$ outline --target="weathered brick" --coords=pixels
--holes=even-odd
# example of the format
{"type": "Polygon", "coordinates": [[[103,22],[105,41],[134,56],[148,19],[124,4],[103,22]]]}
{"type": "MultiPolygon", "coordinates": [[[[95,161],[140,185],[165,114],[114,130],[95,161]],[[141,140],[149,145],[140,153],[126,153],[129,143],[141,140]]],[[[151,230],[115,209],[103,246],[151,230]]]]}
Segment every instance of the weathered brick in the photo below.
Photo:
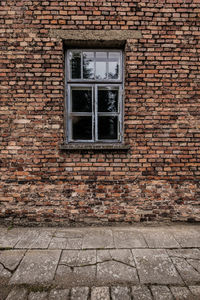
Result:
{"type": "MultiPolygon", "coordinates": [[[[73,224],[75,222],[129,222],[174,220],[179,221],[200,221],[200,213],[199,206],[200,152],[199,148],[200,136],[199,74],[200,70],[199,27],[199,0],[187,1],[173,0],[157,1],[151,0],[125,1],[55,1],[41,1],[40,5],[34,7],[34,1],[17,1],[16,6],[8,0],[1,11],[0,48],[1,79],[0,90],[0,123],[1,137],[0,152],[1,174],[1,192],[0,217],[17,222],[35,223],[48,222],[73,224]],[[133,38],[126,41],[124,52],[125,71],[124,112],[124,142],[131,147],[127,150],[111,149],[102,149],[97,151],[96,146],[87,150],[70,151],[59,149],[65,139],[64,100],[64,47],[65,41],[57,37],[52,37],[51,33],[53,29],[74,30],[74,37],[78,30],[140,30],[141,38],[133,38]]],[[[111,34],[110,39],[115,41],[116,37],[111,34]]]]}

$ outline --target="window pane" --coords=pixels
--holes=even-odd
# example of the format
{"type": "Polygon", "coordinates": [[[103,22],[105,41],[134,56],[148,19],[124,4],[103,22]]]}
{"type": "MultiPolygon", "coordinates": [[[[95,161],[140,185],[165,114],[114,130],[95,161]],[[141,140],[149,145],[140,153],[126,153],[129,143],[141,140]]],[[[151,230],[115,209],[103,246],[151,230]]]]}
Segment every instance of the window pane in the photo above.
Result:
{"type": "Polygon", "coordinates": [[[75,140],[91,140],[92,138],[92,117],[88,116],[73,116],[72,119],[72,139],[75,140]]]}
{"type": "Polygon", "coordinates": [[[81,88],[75,87],[75,88],[73,87],[71,91],[72,99],[72,112],[92,112],[92,89],[90,88],[85,88],[79,87],[81,88]]]}
{"type": "Polygon", "coordinates": [[[94,77],[94,52],[83,52],[83,78],[86,79],[93,79],[94,77]]]}
{"type": "Polygon", "coordinates": [[[106,65],[107,57],[107,52],[96,52],[96,79],[106,79],[107,77],[106,65]]]}
{"type": "Polygon", "coordinates": [[[117,89],[102,87],[103,88],[98,88],[98,112],[117,112],[118,110],[118,89],[117,89]]]}
{"type": "Polygon", "coordinates": [[[79,50],[78,52],[72,51],[74,52],[70,52],[69,56],[70,60],[70,66],[71,70],[70,70],[72,80],[73,79],[80,79],[81,77],[81,53],[79,50]]]}
{"type": "Polygon", "coordinates": [[[111,79],[118,79],[119,77],[119,67],[120,57],[120,53],[118,52],[109,52],[109,56],[108,71],[108,78],[111,79]]]}
{"type": "Polygon", "coordinates": [[[117,139],[118,133],[117,127],[118,123],[118,117],[116,116],[99,116],[98,119],[98,139],[101,140],[107,139],[109,140],[113,139],[117,139]]]}

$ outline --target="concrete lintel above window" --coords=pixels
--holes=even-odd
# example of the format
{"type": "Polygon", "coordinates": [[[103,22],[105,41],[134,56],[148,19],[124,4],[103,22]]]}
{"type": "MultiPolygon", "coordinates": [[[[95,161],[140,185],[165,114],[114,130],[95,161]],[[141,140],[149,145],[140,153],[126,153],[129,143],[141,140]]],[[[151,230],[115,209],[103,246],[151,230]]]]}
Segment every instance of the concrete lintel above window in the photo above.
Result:
{"type": "Polygon", "coordinates": [[[137,30],[74,30],[56,29],[50,31],[50,36],[53,37],[62,39],[67,46],[87,46],[87,42],[91,47],[95,46],[98,47],[102,46],[103,47],[119,47],[123,46],[126,42],[127,40],[132,39],[137,39],[142,38],[142,36],[141,31],[137,30]]]}

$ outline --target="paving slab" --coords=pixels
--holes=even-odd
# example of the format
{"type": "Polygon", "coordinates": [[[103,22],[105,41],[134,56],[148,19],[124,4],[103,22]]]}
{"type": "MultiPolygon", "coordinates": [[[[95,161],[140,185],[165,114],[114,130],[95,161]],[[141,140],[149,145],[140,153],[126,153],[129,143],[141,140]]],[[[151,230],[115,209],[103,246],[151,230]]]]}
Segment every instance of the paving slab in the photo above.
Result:
{"type": "Polygon", "coordinates": [[[194,296],[199,297],[196,299],[200,299],[200,286],[189,286],[189,288],[191,292],[194,296]]]}
{"type": "Polygon", "coordinates": [[[27,300],[28,290],[24,288],[15,287],[9,294],[6,299],[7,300],[27,300]]]}
{"type": "Polygon", "coordinates": [[[176,270],[171,260],[168,256],[166,251],[163,248],[162,250],[158,249],[132,249],[132,252],[135,259],[138,272],[141,284],[182,284],[183,282],[176,270]]]}
{"type": "Polygon", "coordinates": [[[114,300],[131,300],[131,297],[130,288],[122,286],[119,286],[115,287],[111,287],[111,299],[114,300]]]}
{"type": "Polygon", "coordinates": [[[6,235],[8,231],[9,231],[11,230],[5,227],[0,226],[0,240],[1,238],[1,237],[6,235]]]}
{"type": "Polygon", "coordinates": [[[103,262],[111,260],[113,260],[124,263],[125,264],[135,267],[135,262],[132,253],[130,249],[112,249],[108,250],[97,250],[97,262],[103,262]]]}
{"type": "Polygon", "coordinates": [[[73,267],[69,267],[65,265],[59,265],[56,272],[55,280],[57,284],[63,286],[67,287],[86,286],[90,286],[95,284],[96,280],[96,266],[92,265],[91,266],[73,267]]]}
{"type": "Polygon", "coordinates": [[[89,249],[93,248],[100,249],[110,248],[114,248],[114,244],[112,230],[108,229],[104,229],[98,230],[100,229],[90,229],[92,230],[88,230],[88,231],[84,237],[83,240],[82,248],[85,249],[89,249]]]}
{"type": "Polygon", "coordinates": [[[66,249],[67,242],[67,238],[61,237],[53,237],[51,240],[51,241],[48,248],[51,249],[66,249]]]}
{"type": "Polygon", "coordinates": [[[200,246],[200,234],[199,230],[193,227],[188,227],[186,226],[178,230],[177,228],[171,229],[171,231],[173,235],[179,244],[184,248],[199,248],[200,246]]]}
{"type": "Polygon", "coordinates": [[[178,257],[182,258],[195,259],[200,260],[200,250],[198,249],[170,249],[171,250],[167,250],[168,255],[171,257],[178,257]]]}
{"type": "Polygon", "coordinates": [[[19,266],[11,278],[10,283],[11,284],[43,284],[47,283],[52,282],[56,269],[60,255],[60,250],[29,250],[21,262],[19,266]]]}
{"type": "Polygon", "coordinates": [[[82,238],[71,238],[59,237],[55,237],[53,238],[52,238],[50,243],[49,245],[49,249],[73,249],[78,250],[82,249],[82,238]]]}
{"type": "Polygon", "coordinates": [[[7,283],[8,279],[12,276],[12,274],[9,270],[5,269],[3,265],[0,263],[0,283],[4,282],[4,284],[7,283]]]}
{"type": "Polygon", "coordinates": [[[50,291],[48,300],[66,300],[70,299],[70,290],[68,289],[54,289],[50,291]]]}
{"type": "Polygon", "coordinates": [[[176,300],[185,300],[183,299],[190,300],[195,300],[195,299],[197,300],[195,296],[193,295],[192,294],[188,288],[186,287],[172,287],[170,288],[173,295],[176,300]]]}
{"type": "Polygon", "coordinates": [[[12,275],[12,272],[16,269],[23,257],[25,252],[25,250],[3,250],[5,251],[0,251],[0,285],[8,286],[8,282],[12,275]]]}
{"type": "Polygon", "coordinates": [[[96,250],[63,250],[59,264],[56,274],[56,281],[70,286],[83,285],[91,285],[91,282],[94,282],[96,277],[96,250]]]}
{"type": "Polygon", "coordinates": [[[183,258],[173,257],[172,260],[174,264],[180,275],[186,284],[200,283],[200,273],[199,273],[183,258]]]}
{"type": "Polygon", "coordinates": [[[78,250],[82,249],[82,242],[83,242],[82,238],[68,238],[66,244],[65,249],[80,249],[78,250]]]}
{"type": "Polygon", "coordinates": [[[106,284],[125,283],[137,284],[139,282],[138,279],[136,268],[133,267],[116,261],[107,261],[109,262],[98,263],[97,266],[97,282],[102,284],[106,284]]]}
{"type": "Polygon", "coordinates": [[[31,249],[32,247],[32,245],[39,236],[40,232],[39,229],[29,229],[29,230],[25,232],[23,236],[21,236],[19,240],[15,246],[15,248],[20,249],[31,249]]]}
{"type": "Polygon", "coordinates": [[[91,294],[91,300],[110,300],[109,287],[94,287],[93,289],[92,287],[91,294]]]}
{"type": "Polygon", "coordinates": [[[167,286],[161,286],[157,285],[159,286],[151,286],[151,290],[153,295],[153,299],[156,300],[172,300],[174,299],[170,290],[167,286]]]}
{"type": "Polygon", "coordinates": [[[134,300],[152,300],[151,292],[150,291],[148,287],[146,286],[140,285],[142,286],[132,286],[131,291],[133,299],[134,300]]]}
{"type": "Polygon", "coordinates": [[[48,300],[48,293],[46,292],[31,292],[28,297],[28,300],[48,300]]]}
{"type": "Polygon", "coordinates": [[[115,245],[116,248],[146,248],[148,247],[146,243],[142,234],[137,231],[132,231],[134,230],[129,231],[125,230],[118,230],[120,231],[114,230],[113,233],[115,245]]]}
{"type": "Polygon", "coordinates": [[[54,237],[70,238],[74,239],[75,238],[83,238],[83,237],[86,233],[86,232],[85,228],[77,229],[69,228],[65,228],[63,229],[59,229],[54,232],[54,237]]]}
{"type": "Polygon", "coordinates": [[[48,230],[42,230],[44,231],[40,232],[37,238],[33,240],[32,245],[31,243],[31,248],[34,249],[47,249],[49,245],[53,235],[53,232],[52,232],[48,230]]]}
{"type": "Polygon", "coordinates": [[[24,257],[26,250],[3,250],[5,251],[0,251],[0,264],[4,264],[2,265],[11,271],[14,271],[19,264],[23,257],[24,257]]]}
{"type": "Polygon", "coordinates": [[[87,300],[89,297],[89,288],[87,287],[74,287],[73,289],[72,287],[71,294],[71,300],[87,300]]]}
{"type": "Polygon", "coordinates": [[[176,240],[172,234],[172,233],[166,231],[159,230],[159,228],[152,228],[150,232],[148,228],[148,230],[142,232],[147,243],[149,248],[180,248],[180,245],[176,240]]]}
{"type": "Polygon", "coordinates": [[[96,258],[96,250],[63,250],[60,260],[59,264],[62,265],[64,264],[65,265],[73,267],[77,267],[96,264],[97,259],[96,258]]]}
{"type": "MultiPolygon", "coordinates": [[[[6,285],[1,286],[0,287],[0,298],[1,300],[5,300],[10,292],[11,291],[11,287],[7,286],[7,283],[6,285]]],[[[1,280],[1,285],[3,284],[3,283],[1,280]]]]}
{"type": "Polygon", "coordinates": [[[73,273],[75,280],[76,284],[78,282],[81,286],[86,285],[88,285],[88,281],[90,287],[94,281],[95,283],[96,277],[96,266],[85,266],[83,267],[75,267],[73,271],[73,273]]]}
{"type": "Polygon", "coordinates": [[[192,259],[187,259],[187,261],[200,275],[200,260],[192,259]]]}
{"type": "Polygon", "coordinates": [[[19,240],[25,236],[28,229],[26,228],[15,228],[10,230],[6,229],[6,230],[4,229],[2,233],[2,227],[0,230],[1,231],[0,240],[0,249],[3,248],[12,248],[16,245],[19,240]]]}

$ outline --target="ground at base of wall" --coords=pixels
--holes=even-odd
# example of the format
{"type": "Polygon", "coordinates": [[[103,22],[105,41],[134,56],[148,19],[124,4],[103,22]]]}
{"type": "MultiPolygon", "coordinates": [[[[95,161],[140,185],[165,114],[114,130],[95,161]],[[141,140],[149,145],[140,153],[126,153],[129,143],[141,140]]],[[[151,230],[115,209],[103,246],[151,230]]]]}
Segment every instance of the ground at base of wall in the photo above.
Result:
{"type": "Polygon", "coordinates": [[[41,220],[35,221],[30,220],[27,218],[19,218],[15,219],[0,218],[0,226],[12,229],[12,228],[17,227],[50,227],[48,228],[54,227],[73,228],[96,227],[125,227],[132,226],[137,228],[138,227],[142,226],[147,227],[168,226],[185,225],[190,226],[198,225],[200,224],[200,220],[193,220],[175,221],[171,220],[153,221],[144,221],[134,222],[136,221],[128,222],[115,222],[103,221],[100,219],[95,219],[97,220],[91,219],[86,221],[80,222],[69,221],[65,219],[61,219],[56,221],[52,220],[44,221],[39,221],[41,220]]]}

